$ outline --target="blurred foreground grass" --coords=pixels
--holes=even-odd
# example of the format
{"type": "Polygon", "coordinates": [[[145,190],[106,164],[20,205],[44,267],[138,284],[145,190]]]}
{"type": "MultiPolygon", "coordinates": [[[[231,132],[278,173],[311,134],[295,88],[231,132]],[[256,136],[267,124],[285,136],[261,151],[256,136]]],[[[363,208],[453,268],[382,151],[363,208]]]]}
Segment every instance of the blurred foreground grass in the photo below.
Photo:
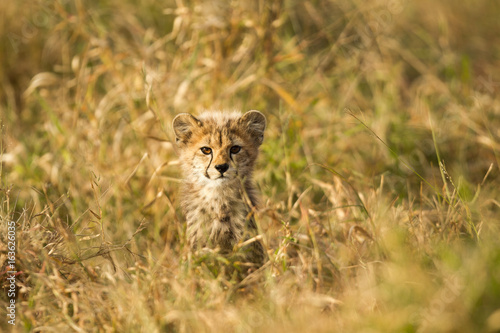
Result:
{"type": "MultiPolygon", "coordinates": [[[[0,3],[0,159],[1,188],[0,195],[0,284],[6,288],[7,221],[14,220],[17,226],[17,331],[196,332],[310,332],[500,332],[500,169],[500,3],[493,1],[342,1],[330,0],[308,1],[116,1],[27,0],[0,3]],[[270,263],[241,281],[225,275],[223,257],[191,255],[185,245],[183,218],[178,209],[179,170],[172,141],[171,121],[178,112],[196,112],[206,109],[258,109],[266,114],[269,124],[256,175],[264,203],[258,219],[269,254],[270,263]]],[[[0,330],[11,329],[4,314],[8,296],[2,291],[0,330]]]]}

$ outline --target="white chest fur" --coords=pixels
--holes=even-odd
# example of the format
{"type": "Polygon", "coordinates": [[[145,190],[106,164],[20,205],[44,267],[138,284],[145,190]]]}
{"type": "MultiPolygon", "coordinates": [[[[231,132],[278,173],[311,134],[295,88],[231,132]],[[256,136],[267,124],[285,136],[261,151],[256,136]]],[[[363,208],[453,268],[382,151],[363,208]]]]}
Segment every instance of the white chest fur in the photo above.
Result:
{"type": "Polygon", "coordinates": [[[185,190],[183,204],[185,211],[187,222],[187,228],[188,238],[191,243],[197,246],[202,246],[219,247],[224,250],[231,250],[234,245],[242,239],[244,233],[248,208],[243,199],[240,182],[216,182],[210,181],[211,185],[203,184],[187,184],[185,190]]]}

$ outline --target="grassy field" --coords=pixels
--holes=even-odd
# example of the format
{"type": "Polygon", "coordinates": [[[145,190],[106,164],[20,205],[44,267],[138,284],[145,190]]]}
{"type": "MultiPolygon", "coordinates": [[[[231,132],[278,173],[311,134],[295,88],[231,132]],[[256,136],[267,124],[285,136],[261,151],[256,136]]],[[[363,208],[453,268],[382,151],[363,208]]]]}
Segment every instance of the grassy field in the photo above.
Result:
{"type": "Polygon", "coordinates": [[[0,331],[35,332],[500,332],[500,3],[496,1],[325,0],[285,1],[25,0],[0,3],[0,306],[0,331]],[[269,124],[255,175],[263,203],[257,219],[269,257],[269,263],[243,280],[225,273],[230,263],[215,254],[193,255],[186,246],[184,218],[179,208],[180,171],[170,121],[180,112],[198,113],[205,109],[240,110],[258,109],[266,115],[269,124]],[[8,225],[13,220],[16,226],[16,254],[15,327],[8,323],[9,286],[8,225]]]}

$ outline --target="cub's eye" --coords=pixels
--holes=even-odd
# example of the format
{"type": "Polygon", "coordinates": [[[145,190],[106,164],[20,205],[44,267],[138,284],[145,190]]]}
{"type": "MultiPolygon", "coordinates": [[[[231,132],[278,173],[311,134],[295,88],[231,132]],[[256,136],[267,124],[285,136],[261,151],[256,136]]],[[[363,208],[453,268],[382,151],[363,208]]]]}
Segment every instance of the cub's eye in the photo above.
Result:
{"type": "Polygon", "coordinates": [[[211,153],[212,151],[212,149],[208,147],[202,147],[201,150],[203,154],[207,155],[211,153]]]}
{"type": "Polygon", "coordinates": [[[230,153],[233,154],[237,154],[239,151],[240,153],[241,147],[236,145],[236,146],[231,147],[230,149],[230,153]]]}

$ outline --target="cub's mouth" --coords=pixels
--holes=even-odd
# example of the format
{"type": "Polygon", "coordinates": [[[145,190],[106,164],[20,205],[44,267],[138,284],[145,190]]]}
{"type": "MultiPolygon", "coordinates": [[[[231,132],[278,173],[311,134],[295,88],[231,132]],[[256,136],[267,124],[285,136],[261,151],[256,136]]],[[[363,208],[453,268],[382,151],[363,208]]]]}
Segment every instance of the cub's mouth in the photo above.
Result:
{"type": "Polygon", "coordinates": [[[234,177],[228,177],[230,176],[223,174],[225,175],[211,175],[207,173],[204,176],[208,179],[214,181],[227,181],[232,179],[234,177]]]}
{"type": "Polygon", "coordinates": [[[222,181],[229,180],[231,179],[226,175],[221,175],[217,177],[214,180],[222,181]]]}

